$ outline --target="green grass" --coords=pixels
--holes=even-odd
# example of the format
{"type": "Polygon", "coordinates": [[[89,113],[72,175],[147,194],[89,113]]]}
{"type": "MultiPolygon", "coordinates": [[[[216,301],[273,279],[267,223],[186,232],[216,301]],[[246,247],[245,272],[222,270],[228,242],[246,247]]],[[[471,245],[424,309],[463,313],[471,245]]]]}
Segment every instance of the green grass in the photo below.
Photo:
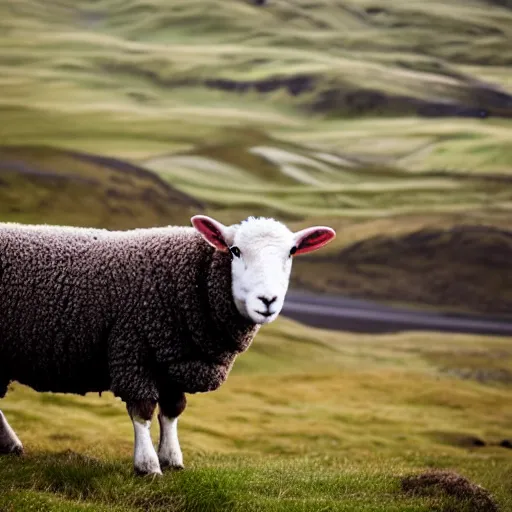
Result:
{"type": "Polygon", "coordinates": [[[2,409],[25,444],[27,455],[21,459],[1,457],[0,508],[8,510],[30,510],[37,502],[51,510],[322,510],[375,511],[478,510],[468,501],[443,494],[411,495],[402,490],[400,478],[434,468],[454,471],[489,490],[504,511],[512,507],[512,495],[509,484],[512,473],[511,453],[497,444],[512,436],[509,404],[512,397],[512,353],[509,339],[422,333],[387,336],[351,335],[313,329],[283,319],[263,329],[248,353],[241,356],[226,384],[218,392],[189,396],[189,405],[180,422],[180,437],[187,469],[156,480],[132,477],[132,428],[122,403],[109,394],[82,397],[36,393],[17,384],[2,402],[2,409]],[[487,446],[474,446],[473,438],[482,440],[487,446]],[[481,373],[464,372],[468,367],[481,373]]]}
{"type": "MultiPolygon", "coordinates": [[[[5,510],[31,510],[27,506],[47,507],[41,510],[130,510],[188,510],[192,511],[249,510],[255,511],[266,510],[308,511],[343,510],[379,511],[400,510],[426,511],[433,500],[411,497],[399,492],[398,482],[373,468],[365,471],[327,467],[321,462],[306,459],[276,460],[272,457],[267,460],[249,459],[236,456],[199,458],[196,465],[186,472],[156,481],[136,481],[123,464],[63,454],[58,456],[43,456],[29,457],[24,466],[33,486],[46,489],[46,491],[9,491],[0,501],[5,510]],[[38,470],[43,465],[45,471],[34,481],[31,473],[38,470]],[[65,497],[55,498],[56,493],[65,497]]],[[[19,477],[15,462],[15,471],[6,470],[8,480],[18,481],[19,477]]]]}

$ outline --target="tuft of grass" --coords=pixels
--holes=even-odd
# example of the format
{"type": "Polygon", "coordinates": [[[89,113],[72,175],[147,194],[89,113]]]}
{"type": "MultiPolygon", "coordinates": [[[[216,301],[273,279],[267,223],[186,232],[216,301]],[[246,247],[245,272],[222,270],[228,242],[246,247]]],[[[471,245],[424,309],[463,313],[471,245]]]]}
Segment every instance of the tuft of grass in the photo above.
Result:
{"type": "Polygon", "coordinates": [[[460,501],[464,503],[463,508],[469,512],[496,512],[499,510],[496,503],[485,489],[470,482],[465,478],[455,473],[447,471],[434,471],[426,472],[422,474],[404,477],[402,480],[402,488],[407,492],[416,495],[422,495],[433,496],[446,495],[455,498],[455,503],[451,505],[445,504],[442,505],[442,510],[449,510],[453,507],[460,507],[460,501]]]}

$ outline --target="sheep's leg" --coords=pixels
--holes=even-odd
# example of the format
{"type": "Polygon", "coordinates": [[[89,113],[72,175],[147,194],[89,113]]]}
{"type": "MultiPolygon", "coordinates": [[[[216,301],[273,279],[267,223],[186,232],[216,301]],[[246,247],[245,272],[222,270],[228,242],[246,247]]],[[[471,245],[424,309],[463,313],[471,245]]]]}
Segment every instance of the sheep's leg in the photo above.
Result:
{"type": "Polygon", "coordinates": [[[14,454],[19,455],[23,454],[23,447],[21,442],[13,430],[8,423],[2,411],[0,411],[0,455],[5,454],[14,454]]]}
{"type": "Polygon", "coordinates": [[[151,421],[157,403],[147,400],[131,402],[127,404],[128,411],[133,423],[134,429],[134,468],[136,473],[140,475],[162,474],[157,454],[153,445],[150,432],[151,421]]]}
{"type": "Polygon", "coordinates": [[[178,438],[177,423],[178,425],[178,417],[184,410],[186,406],[186,398],[184,393],[179,392],[175,393],[160,394],[159,407],[160,408],[158,416],[160,427],[160,439],[158,453],[161,468],[183,469],[183,457],[178,438]]]}

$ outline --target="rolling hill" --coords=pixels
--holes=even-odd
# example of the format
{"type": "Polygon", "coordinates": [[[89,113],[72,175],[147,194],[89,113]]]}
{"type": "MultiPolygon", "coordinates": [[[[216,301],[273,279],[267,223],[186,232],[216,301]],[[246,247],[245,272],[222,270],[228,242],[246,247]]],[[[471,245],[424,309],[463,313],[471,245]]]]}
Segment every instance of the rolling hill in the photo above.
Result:
{"type": "MultiPolygon", "coordinates": [[[[4,151],[15,151],[20,165],[13,167],[7,153],[0,164],[1,194],[0,219],[124,227],[188,222],[189,214],[202,208],[228,223],[250,215],[272,215],[298,227],[315,222],[332,224],[340,234],[332,252],[347,248],[355,260],[372,250],[396,251],[387,260],[400,261],[401,237],[414,237],[423,229],[436,231],[441,246],[450,232],[477,225],[491,237],[495,229],[509,229],[512,212],[511,63],[512,13],[509,2],[480,0],[440,2],[364,0],[276,0],[260,7],[244,0],[129,0],[61,1],[24,0],[0,5],[0,140],[4,151]],[[159,176],[148,185],[124,177],[93,185],[87,179],[116,161],[114,174],[131,165],[159,176]],[[34,148],[55,154],[44,178],[22,171],[24,166],[39,170],[42,151],[34,159],[34,148]],[[85,179],[58,180],[52,174],[65,172],[85,179]],[[89,154],[87,163],[76,155],[89,154]]],[[[457,279],[441,250],[435,265],[447,267],[434,293],[410,293],[406,278],[397,278],[396,267],[373,262],[373,271],[351,266],[357,285],[337,259],[318,271],[340,274],[338,280],[320,279],[329,290],[446,305],[441,296],[457,279]],[[378,285],[370,276],[379,274],[378,285]]],[[[491,310],[498,301],[509,304],[504,286],[492,286],[493,297],[471,302],[470,309],[491,310]]],[[[467,241],[471,254],[481,254],[488,250],[487,235],[467,241]]],[[[499,282],[498,269],[482,264],[477,268],[482,281],[499,282]]],[[[462,296],[447,301],[458,309],[469,306],[462,296]]],[[[301,274],[298,282],[307,287],[321,286],[301,274]]],[[[428,283],[420,282],[416,288],[423,291],[428,283]]],[[[302,274],[311,262],[296,269],[302,274]]],[[[473,280],[470,267],[466,279],[473,280]]]]}
{"type": "Polygon", "coordinates": [[[121,229],[188,222],[191,215],[203,206],[198,201],[177,190],[154,174],[140,167],[115,159],[51,148],[17,146],[13,147],[0,147],[0,209],[2,220],[29,223],[66,223],[72,225],[102,227],[112,229],[121,229]]]}

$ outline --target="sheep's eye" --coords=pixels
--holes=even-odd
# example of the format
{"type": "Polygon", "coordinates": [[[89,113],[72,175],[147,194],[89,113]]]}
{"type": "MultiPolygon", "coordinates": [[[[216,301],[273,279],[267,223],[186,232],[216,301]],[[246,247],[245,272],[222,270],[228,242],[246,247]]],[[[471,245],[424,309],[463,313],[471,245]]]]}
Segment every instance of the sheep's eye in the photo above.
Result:
{"type": "Polygon", "coordinates": [[[291,256],[296,253],[297,249],[297,248],[295,245],[290,251],[290,256],[291,256]]]}
{"type": "Polygon", "coordinates": [[[239,258],[241,255],[241,253],[238,247],[234,246],[230,248],[231,253],[236,257],[239,258]]]}

